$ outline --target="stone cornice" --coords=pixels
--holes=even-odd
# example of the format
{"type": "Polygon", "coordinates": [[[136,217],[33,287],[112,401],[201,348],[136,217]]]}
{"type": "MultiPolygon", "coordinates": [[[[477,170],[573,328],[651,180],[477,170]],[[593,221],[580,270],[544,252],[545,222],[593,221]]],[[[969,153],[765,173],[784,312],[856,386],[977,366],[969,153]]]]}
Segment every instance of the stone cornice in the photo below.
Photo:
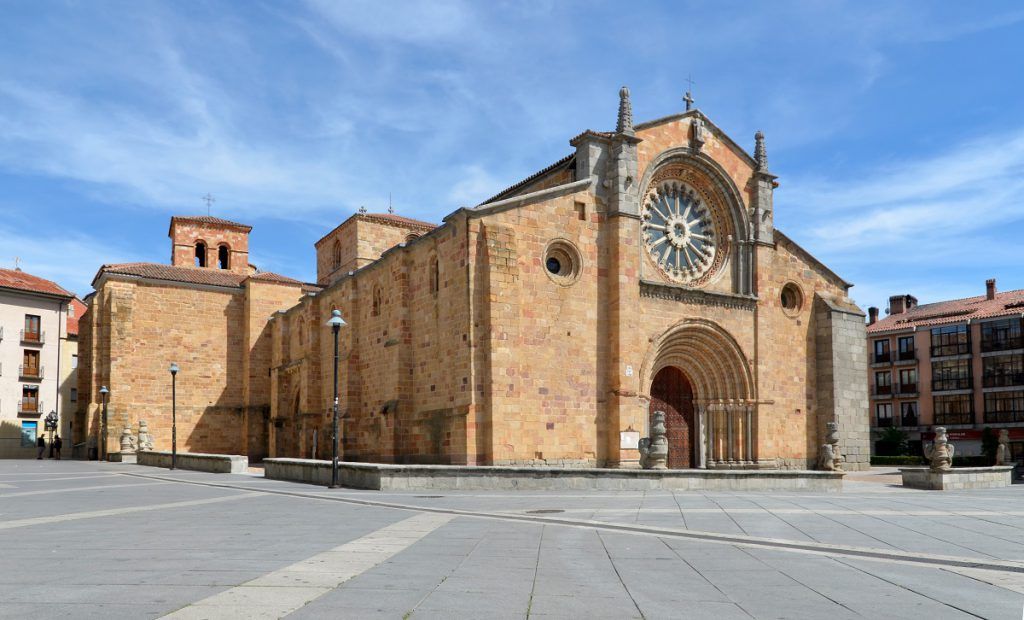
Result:
{"type": "Polygon", "coordinates": [[[757,303],[757,297],[751,296],[722,293],[684,287],[678,285],[640,280],[640,296],[645,297],[702,305],[714,306],[751,311],[755,310],[757,303]]]}

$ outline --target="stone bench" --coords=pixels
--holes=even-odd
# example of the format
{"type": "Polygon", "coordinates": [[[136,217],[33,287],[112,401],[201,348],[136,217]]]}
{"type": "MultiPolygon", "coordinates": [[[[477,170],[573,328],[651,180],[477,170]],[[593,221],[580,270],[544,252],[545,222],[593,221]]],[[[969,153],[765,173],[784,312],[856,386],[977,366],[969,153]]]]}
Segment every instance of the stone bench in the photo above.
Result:
{"type": "MultiPolygon", "coordinates": [[[[176,456],[176,461],[175,465],[177,469],[191,470],[212,473],[246,473],[248,466],[248,457],[239,455],[210,454],[179,452],[176,456]]],[[[168,451],[139,451],[137,455],[137,464],[141,465],[170,468],[172,453],[168,451]]]]}
{"type": "Polygon", "coordinates": [[[912,467],[900,468],[903,487],[930,490],[957,490],[982,489],[1006,487],[1012,484],[1013,466],[994,466],[992,467],[978,467],[956,468],[946,471],[933,471],[928,467],[912,467]]]}
{"type": "MultiPolygon", "coordinates": [[[[842,490],[843,472],[784,470],[667,470],[431,465],[400,465],[344,462],[339,465],[339,483],[344,487],[374,490],[561,490],[630,490],[808,491],[837,492],[842,490]]],[[[264,474],[267,479],[294,481],[327,486],[331,479],[331,461],[287,458],[263,459],[264,474]]]]}

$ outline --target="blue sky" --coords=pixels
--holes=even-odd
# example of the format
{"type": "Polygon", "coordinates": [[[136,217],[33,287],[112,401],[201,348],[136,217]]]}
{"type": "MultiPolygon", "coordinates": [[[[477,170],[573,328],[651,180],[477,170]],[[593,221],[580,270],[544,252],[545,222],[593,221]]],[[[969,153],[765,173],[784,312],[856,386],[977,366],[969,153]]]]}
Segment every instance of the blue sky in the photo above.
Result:
{"type": "Polygon", "coordinates": [[[885,307],[887,295],[909,292],[926,301],[982,294],[986,277],[998,277],[1000,289],[1024,288],[1021,260],[1024,230],[1024,5],[1014,2],[900,2],[487,2],[440,0],[419,3],[310,0],[285,2],[0,1],[0,265],[11,267],[17,255],[25,268],[85,295],[98,266],[103,262],[169,261],[168,220],[172,214],[204,214],[203,194],[214,194],[213,214],[252,224],[251,260],[263,269],[314,280],[313,242],[360,206],[383,212],[391,192],[397,213],[436,222],[459,206],[474,204],[572,151],[567,141],[582,129],[613,129],[620,85],[630,86],[637,122],[681,111],[687,75],[692,75],[697,106],[751,151],[754,131],[765,130],[770,163],[781,184],[776,193],[776,225],[848,280],[857,303],[885,307]]]}

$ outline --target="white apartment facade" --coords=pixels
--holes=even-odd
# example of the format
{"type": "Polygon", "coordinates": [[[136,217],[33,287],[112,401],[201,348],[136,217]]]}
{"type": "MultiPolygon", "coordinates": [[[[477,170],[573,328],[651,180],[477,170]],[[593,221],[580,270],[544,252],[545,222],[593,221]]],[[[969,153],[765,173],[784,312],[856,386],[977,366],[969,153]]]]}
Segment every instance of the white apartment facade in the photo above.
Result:
{"type": "Polygon", "coordinates": [[[62,350],[68,346],[68,307],[74,296],[54,282],[17,270],[0,269],[0,458],[35,458],[37,436],[44,435],[49,445],[51,433],[46,431],[45,418],[51,411],[58,415],[58,433],[65,437],[63,455],[71,455],[70,434],[64,435],[65,429],[73,416],[73,407],[68,407],[61,393],[62,378],[67,385],[67,369],[62,367],[72,363],[62,350]]]}

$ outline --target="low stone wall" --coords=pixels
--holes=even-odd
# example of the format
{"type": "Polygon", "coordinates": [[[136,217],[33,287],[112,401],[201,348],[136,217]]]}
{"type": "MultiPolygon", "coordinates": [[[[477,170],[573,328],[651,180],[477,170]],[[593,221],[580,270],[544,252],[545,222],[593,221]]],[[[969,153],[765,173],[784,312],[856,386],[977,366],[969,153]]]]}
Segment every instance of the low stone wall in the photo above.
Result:
{"type": "Polygon", "coordinates": [[[108,461],[115,462],[119,462],[132,464],[137,463],[137,453],[114,452],[109,454],[108,461]]]}
{"type": "MultiPolygon", "coordinates": [[[[339,465],[339,481],[344,487],[375,490],[599,490],[800,491],[838,492],[842,490],[843,472],[776,470],[667,470],[509,467],[495,466],[395,465],[345,462],[339,465]]],[[[331,477],[331,461],[282,458],[263,459],[265,478],[329,485],[331,477]]]]}
{"type": "Polygon", "coordinates": [[[932,471],[927,467],[914,467],[900,468],[903,487],[930,490],[959,490],[997,488],[1011,486],[1013,466],[989,467],[955,468],[949,471],[937,472],[932,471]]]}
{"type": "MultiPolygon", "coordinates": [[[[247,456],[235,455],[192,453],[186,453],[178,452],[176,458],[175,468],[213,473],[245,473],[248,468],[248,460],[247,456]]],[[[163,451],[143,451],[137,453],[137,464],[142,465],[169,468],[171,464],[171,452],[163,451]]]]}

